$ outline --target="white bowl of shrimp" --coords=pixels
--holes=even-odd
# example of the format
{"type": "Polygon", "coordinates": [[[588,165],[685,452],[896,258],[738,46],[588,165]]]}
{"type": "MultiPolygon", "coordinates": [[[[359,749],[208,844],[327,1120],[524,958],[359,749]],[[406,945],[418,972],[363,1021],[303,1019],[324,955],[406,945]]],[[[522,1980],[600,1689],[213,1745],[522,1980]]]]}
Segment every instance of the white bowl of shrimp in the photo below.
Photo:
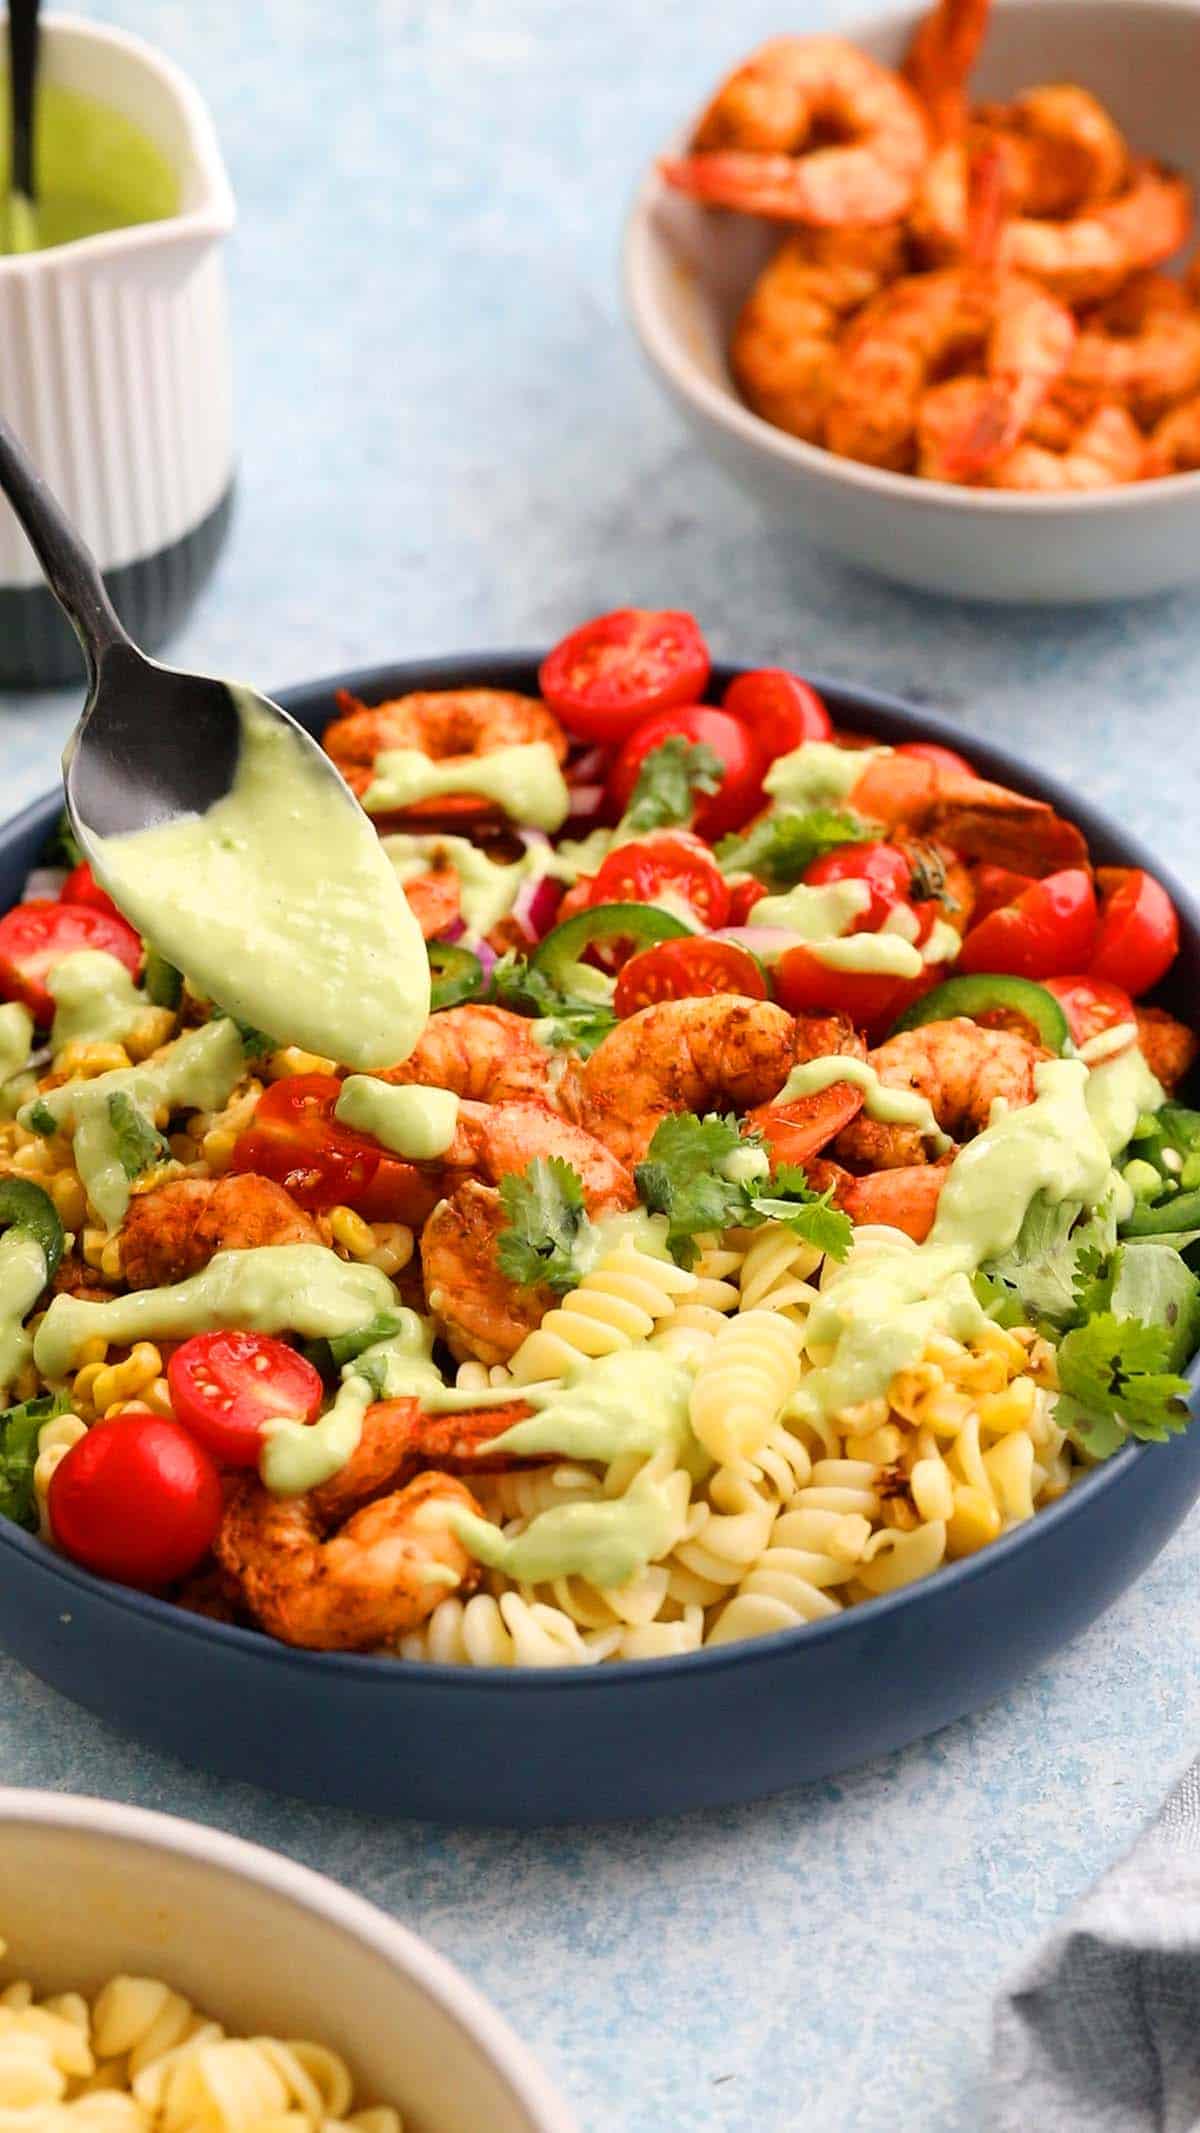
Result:
{"type": "Polygon", "coordinates": [[[368,1903],[283,1857],[184,1820],[88,1798],[0,1787],[0,2118],[100,2133],[229,2133],[267,2121],[318,2133],[338,2125],[372,2133],[577,2133],[576,2121],[522,2044],[474,1988],[422,1941],[368,1903]]]}
{"type": "MultiPolygon", "coordinates": [[[[1200,12],[1178,0],[1007,0],[996,9],[970,80],[970,100],[1009,107],[1034,85],[1082,84],[1109,116],[1135,157],[1104,213],[1012,222],[1022,275],[1039,271],[1024,317],[991,317],[989,349],[1007,334],[1009,354],[986,356],[980,368],[1004,366],[1004,455],[945,479],[937,455],[933,411],[952,414],[965,379],[946,384],[948,334],[933,325],[919,370],[931,439],[910,420],[906,443],[810,441],[831,436],[828,394],[856,391],[862,431],[890,427],[887,350],[874,348],[875,370],[863,367],[861,328],[848,368],[845,325],[896,271],[913,267],[913,208],[891,225],[836,227],[820,157],[755,156],[746,197],[755,214],[712,203],[729,197],[728,169],[684,191],[695,125],[639,187],[627,233],[624,280],[633,323],[649,362],[702,446],[774,518],[845,560],[924,590],[994,602],[1095,602],[1161,592],[1200,579],[1200,311],[1181,285],[1167,286],[1192,221],[1188,181],[1200,188],[1194,83],[1200,66],[1200,12]],[[782,239],[806,265],[835,269],[839,293],[812,332],[822,344],[798,383],[795,370],[771,376],[780,344],[796,349],[795,312],[811,318],[812,279],[789,282],[787,265],[765,289],[768,312],[757,320],[756,414],[730,353],[749,295],[782,239]],[[1076,383],[1078,369],[1100,362],[1121,378],[1121,392],[1076,383]],[[781,219],[790,206],[825,220],[799,232],[781,219]],[[1136,189],[1140,252],[1128,235],[1130,197],[1136,189]],[[1066,308],[1067,359],[1053,314],[1066,308]],[[1169,399],[1155,366],[1166,363],[1174,379],[1169,399]],[[1014,332],[1029,368],[1015,377],[1014,332]]],[[[921,17],[909,11],[880,14],[846,33],[866,59],[840,102],[844,119],[855,120],[854,96],[879,94],[900,67],[921,17]]],[[[860,140],[840,173],[859,217],[891,214],[907,194],[913,144],[901,128],[881,160],[869,161],[860,140]]],[[[690,159],[732,167],[738,185],[752,158],[712,154],[690,159]]],[[[842,39],[809,40],[836,74],[842,39]]],[[[921,249],[922,268],[946,258],[921,249]]]]}

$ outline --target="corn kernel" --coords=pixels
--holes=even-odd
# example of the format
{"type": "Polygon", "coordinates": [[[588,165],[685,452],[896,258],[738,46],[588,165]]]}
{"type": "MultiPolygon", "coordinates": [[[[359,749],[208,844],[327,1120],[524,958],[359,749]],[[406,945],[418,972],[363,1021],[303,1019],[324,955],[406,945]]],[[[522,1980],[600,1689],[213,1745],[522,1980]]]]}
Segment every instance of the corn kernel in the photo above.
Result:
{"type": "Polygon", "coordinates": [[[887,1424],[861,1435],[848,1435],[845,1440],[843,1456],[850,1460],[863,1460],[878,1465],[893,1465],[901,1458],[905,1440],[901,1430],[896,1424],[887,1424]]]}
{"type": "Polygon", "coordinates": [[[142,1013],[133,1029],[125,1037],[125,1047],[133,1063],[141,1063],[169,1040],[174,1031],[176,1019],[174,1012],[166,1007],[150,1006],[142,1013]]]}
{"type": "Polygon", "coordinates": [[[126,1360],[118,1364],[102,1366],[90,1388],[91,1397],[97,1412],[106,1414],[115,1406],[144,1395],[146,1391],[163,1373],[162,1361],[158,1350],[152,1343],[140,1342],[134,1346],[126,1360]]]}
{"type": "Polygon", "coordinates": [[[213,1174],[222,1174],[229,1169],[235,1144],[238,1137],[237,1132],[227,1127],[215,1127],[205,1134],[200,1145],[204,1163],[213,1174]]]}
{"type": "Polygon", "coordinates": [[[947,1526],[947,1548],[950,1556],[956,1558],[972,1554],[992,1542],[1001,1531],[1001,1515],[997,1506],[980,1489],[961,1483],[954,1490],[954,1510],[947,1526]]]}
{"type": "Polygon", "coordinates": [[[102,1253],[108,1241],[108,1233],[100,1228],[88,1225],[83,1228],[80,1247],[85,1263],[100,1271],[102,1253]]]}
{"type": "Polygon", "coordinates": [[[123,1045],[113,1042],[71,1040],[54,1056],[55,1071],[66,1079],[91,1079],[110,1071],[128,1068],[132,1062],[123,1045]]]}
{"type": "Polygon", "coordinates": [[[98,1412],[95,1394],[96,1383],[105,1366],[101,1360],[91,1361],[76,1371],[72,1380],[71,1393],[74,1408],[87,1418],[98,1412]]]}
{"type": "Polygon", "coordinates": [[[86,1195],[81,1182],[73,1171],[64,1170],[51,1177],[48,1186],[49,1195],[66,1230],[79,1230],[86,1219],[86,1195]]]}
{"type": "Polygon", "coordinates": [[[1004,1364],[1008,1375],[1013,1376],[1023,1371],[1026,1363],[1025,1346],[1016,1329],[1005,1329],[989,1321],[981,1330],[972,1345],[975,1352],[993,1356],[1004,1364]]]}
{"type": "Polygon", "coordinates": [[[332,1209],[329,1216],[329,1227],[333,1239],[351,1258],[361,1261],[369,1259],[376,1248],[376,1238],[370,1225],[358,1214],[348,1206],[340,1205],[332,1209]]]}
{"type": "Polygon", "coordinates": [[[910,1486],[914,1502],[922,1520],[950,1520],[955,1509],[953,1488],[948,1470],[940,1459],[919,1459],[910,1471],[910,1486]]]}
{"type": "Polygon", "coordinates": [[[882,1396],[846,1408],[839,1414],[839,1422],[849,1433],[861,1435],[882,1427],[888,1420],[888,1400],[882,1396]]]}
{"type": "Polygon", "coordinates": [[[373,1224],[376,1247],[369,1257],[369,1263],[390,1276],[399,1272],[411,1261],[414,1248],[413,1230],[400,1223],[373,1224]]]}
{"type": "Polygon", "coordinates": [[[889,1399],[892,1409],[907,1421],[916,1422],[922,1418],[923,1410],[932,1393],[945,1383],[943,1370],[936,1363],[924,1362],[912,1368],[897,1373],[890,1386],[889,1399]]]}
{"type": "Polygon", "coordinates": [[[921,1522],[919,1515],[914,1507],[905,1496],[899,1495],[885,1499],[881,1506],[880,1515],[883,1524],[896,1530],[905,1531],[914,1531],[921,1522]]]}
{"type": "Polygon", "coordinates": [[[99,1270],[106,1281],[118,1281],[122,1276],[122,1261],[119,1237],[111,1236],[105,1242],[99,1258],[99,1270]]]}
{"type": "Polygon", "coordinates": [[[78,1354],[78,1362],[80,1366],[101,1364],[106,1360],[109,1342],[100,1336],[93,1336],[83,1343],[78,1354]]]}
{"type": "Polygon", "coordinates": [[[981,1427],[998,1434],[1016,1431],[1027,1431],[1034,1417],[1037,1399],[1037,1390],[1030,1376],[1015,1377],[1005,1389],[987,1394],[980,1398],[978,1406],[981,1427]]]}
{"type": "Polygon", "coordinates": [[[292,1076],[314,1074],[331,1075],[337,1070],[335,1061],[294,1046],[286,1046],[270,1054],[265,1065],[266,1078],[272,1081],[292,1076]]]}

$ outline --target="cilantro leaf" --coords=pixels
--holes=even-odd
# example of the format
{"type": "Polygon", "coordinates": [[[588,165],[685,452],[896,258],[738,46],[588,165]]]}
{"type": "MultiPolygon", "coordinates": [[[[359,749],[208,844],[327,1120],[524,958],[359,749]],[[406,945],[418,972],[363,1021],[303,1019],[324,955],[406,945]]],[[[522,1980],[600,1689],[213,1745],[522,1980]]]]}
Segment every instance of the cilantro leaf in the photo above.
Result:
{"type": "Polygon", "coordinates": [[[180,972],[164,958],[149,940],[143,940],[145,951],[142,984],[148,998],[154,1005],[174,1009],[178,1008],[182,993],[182,977],[180,972]]]}
{"type": "Polygon", "coordinates": [[[1089,1213],[1076,1201],[1056,1202],[1040,1191],[1031,1200],[1017,1237],[1010,1249],[986,1265],[986,1273],[1014,1293],[1022,1307],[1025,1322],[1062,1327],[1074,1323],[1080,1312],[1076,1289],[1081,1254],[1097,1253],[1106,1260],[1116,1241],[1115,1213],[1110,1201],[1089,1213]]]}
{"type": "Polygon", "coordinates": [[[107,1096],[106,1109],[115,1138],[117,1158],[127,1178],[133,1181],[168,1155],[168,1144],[146,1113],[139,1108],[124,1091],[117,1091],[107,1096]]]}
{"type": "Polygon", "coordinates": [[[1085,1245],[1076,1253],[1076,1272],[1074,1286],[1075,1315],[1078,1322],[1083,1323],[1112,1309],[1114,1284],[1119,1258],[1119,1253],[1107,1254],[1097,1246],[1085,1245]]]}
{"type": "Polygon", "coordinates": [[[717,792],[725,769],[717,752],[705,743],[689,743],[683,735],[672,735],[645,756],[639,769],[630,802],[620,822],[618,834],[629,831],[641,832],[692,821],[697,795],[717,792]]]}
{"type": "Polygon", "coordinates": [[[499,1192],[509,1226],[500,1234],[496,1259],[503,1275],[521,1285],[545,1284],[561,1294],[577,1286],[585,1270],[578,1248],[590,1238],[591,1226],[585,1211],[582,1182],[575,1170],[564,1159],[535,1157],[523,1174],[508,1174],[500,1179],[499,1192]]]}
{"type": "Polygon", "coordinates": [[[635,1167],[635,1184],[644,1206],[651,1212],[665,1214],[668,1224],[667,1247],[678,1264],[690,1268],[696,1257],[695,1235],[722,1229],[739,1220],[746,1203],[745,1187],[719,1174],[718,1165],[743,1144],[736,1117],[682,1113],[665,1117],[656,1129],[644,1160],[635,1167]]]}
{"type": "Polygon", "coordinates": [[[1003,1328],[1013,1328],[1025,1324],[1026,1314],[1016,1293],[1002,1281],[994,1279],[981,1270],[977,1270],[971,1278],[973,1290],[978,1301],[988,1317],[1003,1328]]]}
{"type": "MultiPolygon", "coordinates": [[[[796,1165],[780,1165],[772,1179],[770,1193],[749,1193],[748,1214],[761,1220],[780,1223],[828,1257],[840,1261],[845,1259],[852,1241],[853,1227],[850,1217],[832,1205],[833,1187],[821,1194],[810,1184],[803,1170],[796,1165]]],[[[747,1215],[742,1216],[742,1225],[747,1226],[747,1215]]]]}
{"type": "Polygon", "coordinates": [[[0,1515],[32,1530],[37,1524],[33,1479],[40,1429],[44,1423],[68,1411],[70,1402],[62,1394],[42,1394],[0,1413],[0,1515]]]}
{"type": "Polygon", "coordinates": [[[33,1105],[28,1115],[28,1127],[42,1137],[51,1137],[57,1133],[59,1129],[55,1114],[47,1104],[39,1098],[33,1105]]]}
{"type": "Polygon", "coordinates": [[[604,1003],[573,1000],[558,992],[547,976],[517,951],[509,951],[498,961],[493,972],[489,996],[495,1003],[517,1012],[538,1016],[542,1024],[538,1038],[551,1049],[573,1048],[586,1059],[617,1022],[614,1012],[604,1003]]]}
{"type": "Polygon", "coordinates": [[[1188,1426],[1188,1380],[1168,1370],[1171,1342],[1169,1329],[1104,1312],[1066,1333],[1058,1349],[1058,1370],[1061,1392],[1058,1417],[1096,1457],[1108,1457],[1129,1435],[1141,1441],[1161,1442],[1188,1426]]]}
{"type": "Polygon", "coordinates": [[[822,808],[804,810],[780,806],[763,815],[743,833],[725,836],[716,847],[716,857],[724,874],[750,873],[772,890],[794,887],[812,861],[841,843],[868,841],[875,833],[875,826],[851,812],[822,808]]]}

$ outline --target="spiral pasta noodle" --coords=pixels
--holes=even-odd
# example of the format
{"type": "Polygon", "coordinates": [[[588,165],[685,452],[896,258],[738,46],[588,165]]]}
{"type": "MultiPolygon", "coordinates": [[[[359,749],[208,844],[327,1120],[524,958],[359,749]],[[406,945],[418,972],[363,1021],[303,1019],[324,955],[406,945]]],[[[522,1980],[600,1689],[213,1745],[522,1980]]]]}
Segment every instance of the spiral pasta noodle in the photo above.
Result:
{"type": "Polygon", "coordinates": [[[514,1383],[526,1384],[559,1377],[580,1361],[614,1353],[646,1341],[662,1321],[671,1317],[681,1299],[690,1297],[698,1287],[696,1277],[670,1260],[654,1257],[627,1240],[605,1254],[574,1291],[570,1292],[521,1343],[509,1365],[514,1383]]]}
{"type": "Polygon", "coordinates": [[[713,1458],[723,1465],[754,1457],[799,1383],[801,1371],[797,1330],[782,1314],[766,1310],[744,1311],[722,1327],[696,1374],[690,1399],[690,1418],[695,1435],[713,1458]]]}
{"type": "Polygon", "coordinates": [[[818,1293],[809,1280],[821,1264],[821,1253],[816,1247],[798,1238],[784,1225],[768,1223],[748,1235],[739,1274],[739,1308],[742,1312],[766,1310],[802,1320],[818,1293]]]}
{"type": "Polygon", "coordinates": [[[43,1424],[38,1435],[38,1451],[33,1473],[34,1494],[37,1511],[40,1537],[46,1541],[52,1536],[48,1512],[48,1493],[54,1472],[70,1448],[87,1434],[87,1426],[77,1414],[68,1412],[53,1418],[43,1424]]]}
{"type": "Polygon", "coordinates": [[[496,1596],[480,1592],[465,1602],[452,1596],[441,1601],[420,1629],[399,1638],[395,1650],[402,1659],[475,1667],[591,1665],[612,1654],[621,1638],[617,1626],[593,1639],[585,1638],[576,1622],[560,1609],[526,1599],[513,1589],[496,1596]]]}
{"type": "Polygon", "coordinates": [[[723,1467],[714,1474],[708,1486],[709,1504],[698,1507],[702,1514],[692,1530],[673,1550],[670,1561],[669,1597],[682,1606],[709,1606],[739,1582],[765,1548],[780,1505],[770,1490],[739,1468],[723,1467]]]}
{"type": "Polygon", "coordinates": [[[6,2133],[278,2133],[330,2133],[347,2126],[359,2133],[402,2133],[400,2115],[388,2105],[356,2109],[351,2070],[338,2053],[318,2041],[231,2036],[162,1980],[120,1975],[109,1980],[90,2006],[80,1993],[65,1993],[38,2002],[27,1981],[15,1981],[0,1991],[0,2124],[6,2133]]]}

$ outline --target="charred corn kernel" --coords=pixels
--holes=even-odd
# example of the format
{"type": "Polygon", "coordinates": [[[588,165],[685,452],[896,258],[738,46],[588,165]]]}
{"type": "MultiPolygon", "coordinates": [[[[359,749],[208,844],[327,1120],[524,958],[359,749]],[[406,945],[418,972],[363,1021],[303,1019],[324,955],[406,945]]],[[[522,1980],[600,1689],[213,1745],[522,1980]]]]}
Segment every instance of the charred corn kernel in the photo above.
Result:
{"type": "Polygon", "coordinates": [[[961,1483],[953,1488],[954,1508],[947,1525],[947,1548],[951,1557],[960,1557],[974,1553],[994,1540],[1001,1530],[1001,1512],[981,1489],[961,1483]]]}
{"type": "Polygon", "coordinates": [[[125,1046],[131,1060],[136,1063],[143,1061],[168,1041],[174,1032],[176,1017],[172,1010],[162,1007],[150,1006],[144,1010],[133,1030],[126,1035],[125,1046]]]}
{"type": "Polygon", "coordinates": [[[849,1435],[845,1438],[843,1456],[850,1460],[863,1460],[879,1465],[893,1465],[901,1456],[905,1441],[903,1432],[896,1424],[886,1424],[861,1435],[849,1435]]]}
{"type": "Polygon", "coordinates": [[[903,1496],[895,1496],[885,1500],[881,1507],[881,1519],[885,1525],[899,1531],[913,1531],[921,1522],[920,1517],[912,1504],[903,1496]]]}
{"type": "Polygon", "coordinates": [[[1029,1349],[1027,1363],[1028,1372],[1039,1386],[1052,1390],[1058,1390],[1058,1377],[1056,1353],[1051,1343],[1039,1336],[1029,1349]]]}
{"type": "Polygon", "coordinates": [[[927,1458],[917,1460],[912,1467],[909,1480],[913,1500],[922,1520],[950,1520],[954,1511],[954,1492],[949,1474],[941,1459],[927,1458]]]}
{"type": "Polygon", "coordinates": [[[336,1070],[336,1061],[294,1046],[286,1046],[271,1053],[266,1062],[265,1069],[266,1079],[273,1081],[295,1075],[321,1074],[332,1075],[336,1070]]]}
{"type": "Polygon", "coordinates": [[[62,1047],[54,1059],[55,1071],[68,1079],[90,1079],[112,1070],[127,1069],[132,1063],[130,1056],[122,1044],[111,1042],[73,1040],[62,1047]]]}
{"type": "Polygon", "coordinates": [[[101,1366],[91,1386],[91,1398],[98,1413],[107,1414],[112,1408],[132,1399],[143,1397],[148,1389],[164,1371],[158,1348],[147,1342],[138,1342],[126,1360],[117,1364],[101,1366]]]}
{"type": "Polygon", "coordinates": [[[329,1226],[334,1242],[345,1250],[351,1258],[360,1261],[369,1259],[376,1249],[376,1240],[373,1228],[356,1212],[346,1205],[337,1205],[330,1211],[329,1226]]]}
{"type": "Polygon", "coordinates": [[[912,1422],[920,1420],[929,1397],[945,1383],[944,1372],[937,1363],[924,1362],[909,1369],[897,1373],[890,1386],[889,1401],[891,1408],[905,1420],[912,1422]]]}
{"type": "Polygon", "coordinates": [[[961,1428],[971,1410],[972,1403],[968,1397],[949,1386],[944,1386],[929,1396],[921,1412],[921,1422],[939,1434],[956,1435],[961,1428]]]}
{"type": "Polygon", "coordinates": [[[1031,1376],[1014,1377],[1005,1388],[983,1395],[977,1403],[981,1427],[993,1433],[1004,1434],[1016,1431],[1027,1432],[1034,1418],[1037,1402],[1037,1389],[1031,1376]]]}
{"type": "Polygon", "coordinates": [[[238,1135],[235,1130],[225,1127],[215,1127],[204,1135],[200,1148],[204,1163],[212,1173],[222,1174],[229,1169],[234,1148],[238,1135]]]}
{"type": "Polygon", "coordinates": [[[402,1224],[372,1224],[375,1240],[375,1249],[370,1253],[368,1263],[389,1275],[399,1272],[411,1261],[414,1248],[413,1230],[402,1224]]]}
{"type": "Polygon", "coordinates": [[[1026,1345],[1020,1336],[1022,1329],[1006,1329],[989,1321],[972,1344],[974,1351],[995,1357],[1004,1363],[1010,1376],[1019,1374],[1026,1368],[1026,1345]]]}
{"type": "Polygon", "coordinates": [[[844,1409],[839,1414],[839,1425],[853,1435],[865,1435],[887,1424],[889,1408],[887,1398],[877,1397],[844,1409]]]}
{"type": "Polygon", "coordinates": [[[56,1210],[65,1228],[69,1230],[79,1230],[85,1222],[87,1205],[85,1192],[80,1180],[73,1172],[64,1170],[51,1177],[47,1188],[56,1210]]]}

